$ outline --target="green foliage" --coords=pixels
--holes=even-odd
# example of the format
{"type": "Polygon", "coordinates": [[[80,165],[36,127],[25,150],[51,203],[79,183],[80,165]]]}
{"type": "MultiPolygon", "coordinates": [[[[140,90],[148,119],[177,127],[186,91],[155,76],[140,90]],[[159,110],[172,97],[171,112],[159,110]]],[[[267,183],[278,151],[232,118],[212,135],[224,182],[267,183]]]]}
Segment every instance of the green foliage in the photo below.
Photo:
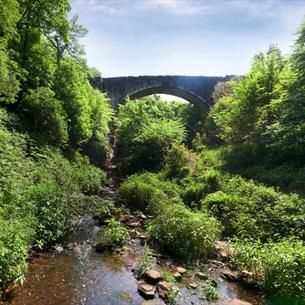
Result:
{"type": "Polygon", "coordinates": [[[11,207],[10,211],[8,211],[7,207],[2,207],[0,213],[0,272],[1,276],[0,281],[0,287],[5,289],[13,282],[22,284],[24,281],[27,268],[27,259],[31,243],[33,242],[35,233],[33,227],[35,224],[35,220],[27,213],[22,216],[17,207],[11,207]],[[15,213],[11,215],[13,208],[15,213]]]}
{"type": "Polygon", "coordinates": [[[91,114],[92,134],[91,138],[83,145],[83,151],[89,158],[91,163],[95,165],[100,167],[104,165],[107,159],[110,149],[110,128],[109,126],[113,118],[113,111],[111,107],[108,102],[108,100],[104,94],[96,90],[91,89],[90,92],[91,114]]]}
{"type": "Polygon", "coordinates": [[[218,300],[219,298],[217,290],[214,285],[210,282],[208,282],[207,285],[204,290],[204,295],[207,301],[210,302],[214,302],[218,300]]]}
{"type": "Polygon", "coordinates": [[[49,88],[45,87],[41,87],[34,90],[30,90],[23,100],[21,107],[22,112],[28,117],[33,125],[31,129],[37,133],[43,129],[46,142],[52,144],[56,146],[61,146],[65,144],[68,139],[67,124],[65,114],[62,108],[62,105],[60,101],[54,98],[54,93],[49,88]]]}
{"type": "Polygon", "coordinates": [[[162,279],[167,282],[171,282],[171,283],[175,282],[175,278],[172,273],[168,270],[166,269],[162,269],[164,270],[161,270],[160,274],[162,279]]]}
{"type": "Polygon", "coordinates": [[[111,219],[107,225],[104,232],[103,233],[103,237],[108,239],[111,240],[112,243],[116,245],[122,245],[126,243],[129,239],[129,235],[127,230],[120,222],[115,220],[115,218],[111,218],[111,219]]]}
{"type": "Polygon", "coordinates": [[[298,193],[304,197],[305,183],[305,166],[300,166],[292,164],[283,164],[276,166],[271,163],[263,163],[256,165],[249,165],[248,167],[238,168],[238,172],[245,177],[250,177],[267,184],[279,187],[286,192],[293,192],[298,193]]]}
{"type": "Polygon", "coordinates": [[[67,118],[69,138],[69,144],[73,147],[82,147],[84,153],[89,157],[91,162],[98,166],[102,166],[106,161],[109,150],[109,125],[113,114],[107,99],[105,95],[92,88],[88,82],[87,75],[87,70],[72,59],[61,61],[56,72],[56,80],[54,85],[54,89],[57,98],[63,102],[63,108],[66,114],[67,118]]]}
{"type": "Polygon", "coordinates": [[[184,206],[179,195],[179,188],[172,182],[162,180],[160,176],[150,173],[132,175],[121,185],[120,194],[122,201],[129,206],[147,210],[156,215],[155,219],[150,223],[148,230],[151,237],[157,241],[159,245],[175,256],[188,258],[199,257],[208,257],[212,252],[214,247],[214,243],[220,232],[220,227],[217,221],[213,218],[202,212],[192,212],[184,206]]]}
{"type": "Polygon", "coordinates": [[[90,86],[87,80],[87,76],[83,68],[74,61],[72,60],[65,60],[60,63],[56,72],[56,77],[54,86],[54,90],[56,93],[56,97],[63,102],[63,108],[69,118],[68,126],[69,138],[71,145],[77,146],[89,140],[92,135],[92,128],[90,116],[91,116],[91,111],[88,96],[90,93],[90,86]]]}
{"type": "Polygon", "coordinates": [[[204,171],[196,171],[189,175],[181,181],[181,195],[185,203],[190,206],[197,207],[200,200],[206,196],[207,194],[215,192],[219,189],[220,179],[221,175],[219,171],[213,169],[209,169],[204,171]]]}
{"type": "Polygon", "coordinates": [[[166,295],[166,301],[167,301],[169,305],[172,305],[177,304],[176,301],[177,298],[181,296],[181,292],[179,288],[177,287],[172,287],[168,292],[166,295]]]}
{"type": "Polygon", "coordinates": [[[8,47],[8,42],[12,39],[16,39],[16,24],[19,18],[19,3],[15,0],[1,0],[0,3],[1,10],[0,15],[0,102],[9,103],[14,103],[19,89],[18,71],[16,62],[12,59],[12,55],[8,47]]]}
{"type": "Polygon", "coordinates": [[[136,270],[138,277],[142,277],[145,273],[148,270],[152,267],[153,263],[152,257],[152,253],[150,249],[148,247],[144,247],[144,249],[142,253],[139,258],[139,260],[137,264],[136,270]]]}
{"type": "Polygon", "coordinates": [[[129,177],[123,183],[120,188],[120,196],[125,205],[132,208],[143,210],[149,210],[151,213],[158,209],[158,205],[162,205],[162,200],[173,200],[179,200],[179,196],[178,187],[173,183],[168,181],[164,181],[160,175],[151,173],[145,173],[141,174],[136,174],[129,177]]]}
{"type": "Polygon", "coordinates": [[[217,125],[222,128],[221,135],[222,139],[228,143],[240,143],[248,141],[253,141],[255,142],[259,140],[260,131],[257,125],[263,107],[269,104],[271,100],[277,97],[278,93],[275,89],[278,82],[280,73],[284,66],[284,62],[279,50],[275,47],[270,47],[266,55],[262,53],[255,56],[250,72],[238,83],[234,86],[234,94],[224,97],[225,101],[219,100],[220,105],[215,106],[218,111],[214,110],[213,117],[217,125]]]}
{"type": "Polygon", "coordinates": [[[95,215],[101,218],[110,217],[115,206],[113,200],[109,198],[103,198],[100,202],[100,204],[96,207],[95,211],[95,215]]]}
{"type": "Polygon", "coordinates": [[[74,173],[74,178],[81,191],[86,194],[94,194],[98,193],[100,187],[107,182],[107,177],[105,172],[91,164],[90,164],[88,159],[80,155],[79,154],[72,164],[74,173]]]}
{"type": "Polygon", "coordinates": [[[269,293],[272,294],[304,297],[305,293],[304,283],[305,281],[305,248],[303,242],[295,240],[285,240],[277,243],[272,243],[262,244],[259,242],[254,243],[246,242],[238,242],[233,245],[232,256],[232,262],[239,271],[247,270],[248,271],[253,272],[253,279],[263,288],[269,293]]]}
{"type": "Polygon", "coordinates": [[[191,259],[200,257],[207,258],[213,253],[215,240],[219,237],[220,230],[220,226],[216,219],[201,212],[193,212],[188,209],[182,204],[163,204],[162,208],[154,220],[150,224],[148,231],[151,237],[158,242],[159,245],[174,256],[178,257],[191,259]]]}
{"type": "Polygon", "coordinates": [[[233,83],[233,92],[228,92],[216,102],[211,111],[207,120],[217,137],[222,139],[231,148],[226,151],[226,162],[229,167],[235,164],[235,169],[253,165],[267,164],[270,168],[288,164],[294,167],[304,167],[304,141],[305,129],[304,124],[305,112],[304,103],[305,85],[304,64],[305,52],[304,48],[305,34],[305,24],[302,22],[291,57],[284,58],[276,47],[271,47],[265,55],[261,53],[255,56],[250,72],[245,75],[239,83],[233,83]]]}
{"type": "Polygon", "coordinates": [[[117,132],[118,138],[117,156],[120,167],[123,172],[130,173],[144,169],[149,170],[155,170],[160,169],[165,155],[173,143],[183,141],[185,137],[185,131],[183,125],[175,116],[174,109],[168,104],[158,99],[149,97],[144,99],[129,101],[126,104],[119,107],[118,122],[118,128],[117,132]]]}
{"type": "Polygon", "coordinates": [[[80,156],[74,162],[66,160],[59,151],[49,147],[38,148],[35,143],[28,135],[10,130],[5,126],[16,118],[3,110],[0,110],[0,222],[1,226],[0,233],[0,268],[1,272],[0,283],[1,288],[5,288],[15,281],[22,281],[26,272],[27,260],[30,250],[47,246],[61,239],[72,229],[72,225],[85,211],[97,204],[95,197],[85,196],[82,192],[96,191],[105,178],[105,174],[101,171],[88,164],[87,160],[80,156]]]}
{"type": "Polygon", "coordinates": [[[276,191],[272,188],[257,184],[252,181],[248,181],[238,176],[233,177],[226,175],[221,183],[220,191],[206,196],[202,203],[202,208],[221,220],[224,226],[224,235],[229,236],[236,235],[243,238],[249,238],[265,240],[277,240],[283,237],[296,236],[304,239],[304,207],[305,201],[296,195],[287,195],[276,191]]]}
{"type": "Polygon", "coordinates": [[[179,180],[183,178],[193,170],[196,162],[196,156],[189,151],[183,144],[174,143],[168,152],[164,160],[164,173],[166,178],[173,179],[177,179],[179,180]]]}
{"type": "Polygon", "coordinates": [[[201,109],[194,105],[187,103],[181,103],[173,102],[169,105],[175,110],[175,116],[180,119],[183,123],[186,129],[186,137],[185,142],[188,147],[194,146],[195,141],[200,143],[198,144],[202,144],[204,138],[206,133],[205,126],[205,122],[207,114],[201,109]]]}

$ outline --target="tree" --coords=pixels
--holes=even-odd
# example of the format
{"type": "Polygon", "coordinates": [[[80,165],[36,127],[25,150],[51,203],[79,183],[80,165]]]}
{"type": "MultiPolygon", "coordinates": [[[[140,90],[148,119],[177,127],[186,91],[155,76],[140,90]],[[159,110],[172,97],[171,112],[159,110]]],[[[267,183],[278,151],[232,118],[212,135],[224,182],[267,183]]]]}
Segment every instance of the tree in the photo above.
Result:
{"type": "Polygon", "coordinates": [[[42,36],[47,36],[54,32],[63,41],[69,42],[70,30],[70,24],[67,16],[70,9],[70,0],[41,1],[35,0],[20,0],[20,17],[17,24],[17,28],[20,38],[18,41],[13,43],[12,46],[16,52],[15,58],[22,69],[22,88],[24,92],[29,88],[34,89],[41,86],[45,86],[50,84],[54,75],[55,56],[50,50],[46,51],[50,47],[45,43],[46,39],[42,36]],[[37,71],[37,67],[43,65],[44,69],[37,71]],[[37,73],[43,71],[42,74],[37,73]]]}
{"type": "Polygon", "coordinates": [[[63,108],[68,118],[68,124],[69,142],[73,147],[77,147],[89,140],[92,135],[92,120],[91,122],[92,109],[90,103],[90,94],[92,89],[88,81],[87,76],[86,69],[72,59],[65,59],[60,62],[57,69],[53,89],[55,93],[55,97],[63,102],[63,108]]]}
{"type": "Polygon", "coordinates": [[[253,63],[250,71],[239,83],[235,83],[232,95],[223,98],[218,101],[214,107],[213,113],[213,117],[217,125],[221,130],[221,138],[228,143],[237,144],[248,142],[249,143],[260,144],[260,137],[262,132],[261,127],[257,125],[263,109],[267,105],[274,99],[279,96],[279,92],[275,89],[279,81],[280,74],[284,66],[284,60],[278,48],[271,46],[266,54],[260,53],[254,57],[253,63]]]}
{"type": "Polygon", "coordinates": [[[105,94],[91,88],[90,96],[91,116],[92,136],[84,143],[82,147],[84,152],[89,158],[92,163],[99,167],[104,166],[108,156],[110,149],[110,123],[113,118],[113,111],[105,94]]]}
{"type": "Polygon", "coordinates": [[[58,64],[63,58],[65,53],[66,54],[77,60],[81,58],[85,53],[83,46],[79,44],[79,39],[85,36],[87,32],[85,28],[77,23],[78,17],[76,14],[71,20],[69,25],[70,25],[68,30],[66,30],[69,34],[69,39],[62,39],[60,33],[54,32],[48,33],[44,33],[45,37],[49,40],[56,51],[56,60],[58,64]]]}
{"type": "Polygon", "coordinates": [[[175,112],[176,110],[174,106],[154,97],[148,97],[142,99],[130,101],[119,107],[118,120],[117,141],[117,157],[122,171],[128,173],[144,169],[155,170],[160,168],[164,158],[171,145],[175,142],[181,143],[185,138],[185,130],[181,121],[177,119],[175,112]]]}
{"type": "Polygon", "coordinates": [[[62,108],[62,103],[58,100],[54,98],[55,93],[48,88],[44,87],[41,87],[36,89],[32,89],[28,92],[23,100],[20,108],[25,115],[29,118],[32,125],[32,130],[39,134],[43,130],[43,137],[45,142],[52,145],[57,146],[61,146],[65,144],[68,140],[67,123],[65,114],[62,108]]]}
{"type": "Polygon", "coordinates": [[[15,0],[0,0],[0,8],[1,6],[0,15],[0,102],[11,103],[15,102],[16,97],[19,90],[18,71],[18,67],[15,61],[12,60],[12,52],[9,50],[8,45],[9,41],[13,39],[17,39],[16,24],[19,18],[19,3],[15,0]]]}
{"type": "Polygon", "coordinates": [[[282,71],[278,88],[279,96],[265,111],[265,115],[267,123],[266,134],[266,141],[271,151],[272,155],[283,160],[288,159],[304,163],[305,137],[305,101],[304,103],[305,94],[305,22],[303,22],[298,32],[298,37],[295,43],[292,55],[289,59],[286,68],[282,71]],[[269,114],[274,113],[273,116],[269,114]]]}

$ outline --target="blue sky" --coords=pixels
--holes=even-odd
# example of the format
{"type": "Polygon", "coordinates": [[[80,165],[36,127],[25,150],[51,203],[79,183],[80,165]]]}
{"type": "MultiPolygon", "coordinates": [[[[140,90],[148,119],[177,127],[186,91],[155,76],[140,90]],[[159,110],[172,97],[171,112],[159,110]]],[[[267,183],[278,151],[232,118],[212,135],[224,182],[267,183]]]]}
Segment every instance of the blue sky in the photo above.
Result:
{"type": "Polygon", "coordinates": [[[295,39],[295,33],[305,14],[305,0],[255,0],[213,0],[72,0],[72,14],[79,14],[79,22],[87,28],[89,32],[82,42],[85,46],[88,64],[99,69],[104,77],[132,75],[164,75],[169,74],[192,75],[218,75],[243,74],[248,71],[253,56],[260,51],[266,51],[271,43],[277,44],[284,53],[288,53],[291,49],[295,39]]]}

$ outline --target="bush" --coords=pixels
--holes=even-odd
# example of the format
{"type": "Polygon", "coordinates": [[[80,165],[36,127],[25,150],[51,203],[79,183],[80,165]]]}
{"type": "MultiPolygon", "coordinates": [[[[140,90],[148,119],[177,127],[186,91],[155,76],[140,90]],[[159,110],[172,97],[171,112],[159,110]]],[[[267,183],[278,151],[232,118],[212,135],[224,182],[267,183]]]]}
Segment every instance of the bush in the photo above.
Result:
{"type": "Polygon", "coordinates": [[[276,191],[272,188],[257,184],[252,181],[247,181],[242,178],[237,176],[233,177],[226,175],[221,183],[221,191],[208,195],[202,202],[203,210],[208,212],[222,221],[225,228],[224,235],[229,236],[236,235],[243,238],[261,239],[262,241],[273,240],[278,240],[284,237],[295,236],[305,239],[305,230],[304,222],[305,216],[304,209],[305,201],[296,195],[287,195],[276,191]]]}
{"type": "Polygon", "coordinates": [[[220,226],[216,219],[201,212],[193,212],[191,211],[181,204],[169,204],[163,206],[162,210],[150,224],[148,229],[150,237],[158,242],[159,245],[175,257],[188,258],[192,259],[201,257],[205,258],[210,256],[213,253],[215,240],[219,237],[220,230],[220,226]]]}
{"type": "Polygon", "coordinates": [[[253,279],[270,294],[275,294],[285,296],[298,296],[305,297],[305,288],[304,284],[305,280],[305,247],[303,242],[295,240],[285,240],[277,243],[272,243],[262,244],[259,242],[254,243],[246,242],[238,242],[233,245],[232,255],[231,260],[235,267],[240,271],[246,270],[252,272],[253,272],[253,279]]]}
{"type": "Polygon", "coordinates": [[[105,230],[103,233],[103,237],[108,239],[115,245],[122,245],[126,243],[129,239],[129,235],[127,230],[120,222],[115,220],[115,218],[112,218],[107,225],[105,230]]]}
{"type": "Polygon", "coordinates": [[[27,260],[31,245],[34,241],[35,233],[34,229],[35,223],[35,219],[27,214],[30,214],[24,210],[21,214],[12,213],[12,208],[11,206],[9,213],[6,208],[1,208],[0,213],[0,287],[2,289],[6,289],[11,283],[23,283],[25,279],[25,275],[27,270],[27,260]]]}
{"type": "Polygon", "coordinates": [[[93,165],[89,163],[89,159],[79,156],[74,160],[76,161],[72,163],[74,174],[75,179],[77,184],[80,188],[81,192],[88,194],[98,193],[100,187],[108,181],[107,177],[105,172],[93,165]]]}
{"type": "Polygon", "coordinates": [[[115,208],[113,200],[109,198],[105,198],[101,199],[99,204],[96,208],[95,211],[95,215],[101,219],[103,219],[111,216],[112,212],[114,209],[115,208]]]}
{"type": "Polygon", "coordinates": [[[190,206],[198,207],[201,199],[205,197],[207,194],[215,192],[219,189],[220,179],[220,172],[213,169],[209,169],[202,172],[198,172],[196,171],[181,181],[181,191],[182,197],[184,202],[190,206]]]}
{"type": "Polygon", "coordinates": [[[104,166],[107,160],[110,150],[110,124],[112,120],[113,111],[105,95],[97,90],[90,90],[90,100],[92,112],[91,113],[91,119],[93,132],[91,138],[86,142],[82,146],[84,154],[86,154],[89,158],[91,163],[96,166],[100,167],[104,166]]]}
{"type": "Polygon", "coordinates": [[[64,145],[68,140],[68,135],[66,117],[62,107],[62,103],[53,96],[56,94],[46,87],[41,87],[34,90],[29,90],[29,91],[22,102],[21,107],[22,112],[29,118],[32,124],[31,130],[35,131],[36,133],[43,130],[43,136],[47,143],[58,146],[64,145]]]}
{"type": "Polygon", "coordinates": [[[129,207],[142,210],[147,210],[151,212],[155,212],[157,208],[158,210],[158,205],[162,205],[163,202],[178,200],[178,202],[180,198],[178,188],[174,183],[168,181],[164,181],[160,175],[151,173],[145,173],[141,174],[136,174],[131,176],[121,185],[120,190],[120,197],[124,203],[129,207]]]}
{"type": "Polygon", "coordinates": [[[82,192],[96,191],[105,178],[105,174],[100,170],[93,167],[85,158],[78,156],[73,163],[64,157],[60,151],[46,146],[38,148],[35,142],[26,134],[19,133],[6,127],[13,117],[0,108],[0,248],[0,288],[4,288],[16,281],[23,281],[27,267],[27,260],[30,250],[49,246],[63,237],[72,230],[72,225],[84,212],[98,204],[97,197],[85,196],[82,192]]]}
{"type": "Polygon", "coordinates": [[[173,108],[165,102],[154,98],[145,98],[140,100],[127,101],[127,104],[119,106],[117,137],[118,138],[117,153],[117,158],[120,168],[123,172],[128,174],[143,170],[159,170],[164,160],[165,156],[172,144],[176,142],[181,143],[185,138],[185,130],[183,124],[175,117],[173,108]]]}
{"type": "Polygon", "coordinates": [[[143,276],[147,270],[151,269],[153,265],[153,261],[152,254],[151,250],[147,247],[145,246],[141,254],[137,263],[136,270],[137,275],[139,278],[143,276]]]}
{"type": "Polygon", "coordinates": [[[163,170],[166,178],[171,179],[175,179],[179,180],[183,178],[189,174],[194,169],[196,161],[196,156],[189,151],[183,144],[174,143],[168,152],[165,158],[164,163],[164,168],[163,170]]]}

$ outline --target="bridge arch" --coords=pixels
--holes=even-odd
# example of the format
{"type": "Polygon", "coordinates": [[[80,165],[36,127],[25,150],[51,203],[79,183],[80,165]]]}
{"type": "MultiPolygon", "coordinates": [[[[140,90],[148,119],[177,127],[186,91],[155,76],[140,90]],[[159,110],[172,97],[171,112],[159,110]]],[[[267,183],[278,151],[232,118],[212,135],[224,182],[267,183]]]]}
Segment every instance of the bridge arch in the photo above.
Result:
{"type": "Polygon", "coordinates": [[[124,103],[127,97],[131,99],[139,98],[153,94],[170,94],[182,98],[199,107],[207,113],[214,102],[212,96],[213,91],[215,86],[218,82],[230,80],[232,76],[219,77],[215,76],[186,76],[176,75],[154,76],[145,76],[129,76],[105,78],[97,77],[94,78],[90,81],[93,87],[98,89],[107,94],[113,107],[117,108],[120,103],[124,103]]]}
{"type": "Polygon", "coordinates": [[[132,99],[130,100],[136,99],[155,94],[167,94],[175,96],[184,99],[194,105],[199,107],[202,111],[206,112],[210,109],[210,105],[202,98],[195,93],[189,90],[184,89],[183,87],[178,86],[172,87],[174,86],[165,86],[161,85],[159,86],[154,86],[137,90],[128,94],[124,97],[120,103],[124,103],[124,101],[128,98],[132,99]]]}

